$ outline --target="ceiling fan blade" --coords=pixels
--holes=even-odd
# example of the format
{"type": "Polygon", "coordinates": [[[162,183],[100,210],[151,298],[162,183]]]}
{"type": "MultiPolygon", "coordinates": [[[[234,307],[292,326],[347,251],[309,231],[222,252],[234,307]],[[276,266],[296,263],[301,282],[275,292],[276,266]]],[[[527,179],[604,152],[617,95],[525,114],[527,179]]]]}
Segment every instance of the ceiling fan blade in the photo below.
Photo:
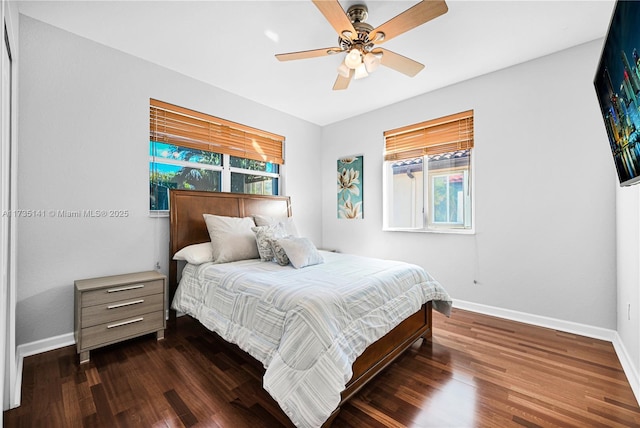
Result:
{"type": "Polygon", "coordinates": [[[342,90],[347,89],[354,75],[354,71],[355,70],[351,69],[349,75],[349,77],[345,77],[340,74],[339,73],[333,87],[333,90],[342,90]]]}
{"type": "Polygon", "coordinates": [[[373,30],[369,35],[369,39],[373,41],[377,44],[387,41],[403,33],[421,25],[447,12],[448,8],[444,0],[424,0],[410,8],[383,24],[373,30]],[[384,37],[380,38],[376,35],[379,33],[384,33],[384,37]]]}
{"type": "Polygon", "coordinates": [[[418,62],[386,49],[378,48],[372,51],[373,54],[382,52],[381,64],[400,72],[410,77],[413,77],[423,69],[424,65],[418,62]]]}
{"type": "Polygon", "coordinates": [[[320,57],[332,54],[341,52],[342,50],[336,47],[326,48],[311,50],[295,52],[279,54],[275,55],[278,60],[283,61],[295,60],[311,58],[320,57]]]}
{"type": "Polygon", "coordinates": [[[349,38],[357,38],[357,33],[350,19],[346,14],[337,0],[312,0],[315,5],[325,17],[335,30],[339,36],[349,38]],[[350,34],[345,34],[346,31],[350,34]]]}

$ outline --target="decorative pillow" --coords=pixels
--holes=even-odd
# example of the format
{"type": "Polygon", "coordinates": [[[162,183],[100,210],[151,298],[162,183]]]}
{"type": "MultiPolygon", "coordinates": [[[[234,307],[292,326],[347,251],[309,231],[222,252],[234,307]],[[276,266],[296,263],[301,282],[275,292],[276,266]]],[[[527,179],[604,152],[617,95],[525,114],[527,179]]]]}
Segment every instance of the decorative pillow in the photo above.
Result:
{"type": "Polygon", "coordinates": [[[287,237],[276,240],[276,244],[282,247],[293,267],[297,269],[307,266],[319,264],[325,261],[310,239],[303,237],[287,237]]]}
{"type": "Polygon", "coordinates": [[[255,226],[251,228],[255,235],[255,237],[259,254],[262,261],[273,261],[274,257],[271,241],[286,236],[284,229],[280,223],[263,226],[255,226]]]}
{"type": "Polygon", "coordinates": [[[289,265],[290,261],[284,249],[280,243],[280,239],[273,239],[269,240],[271,244],[274,257],[274,261],[278,263],[279,265],[284,266],[289,265]]]}
{"type": "Polygon", "coordinates": [[[286,235],[298,237],[298,232],[292,217],[288,217],[276,218],[268,216],[258,215],[254,215],[254,219],[256,226],[264,226],[274,224],[280,222],[284,228],[286,235]]]}
{"type": "Polygon", "coordinates": [[[257,248],[255,236],[251,228],[255,226],[251,217],[232,217],[203,214],[205,221],[211,240],[213,258],[215,263],[223,263],[241,260],[259,258],[258,248],[257,248]]]}
{"type": "Polygon", "coordinates": [[[213,255],[211,242],[205,242],[207,243],[196,244],[190,245],[179,250],[173,257],[174,260],[182,260],[186,261],[191,264],[197,265],[202,264],[206,262],[211,262],[214,260],[213,255]]]}

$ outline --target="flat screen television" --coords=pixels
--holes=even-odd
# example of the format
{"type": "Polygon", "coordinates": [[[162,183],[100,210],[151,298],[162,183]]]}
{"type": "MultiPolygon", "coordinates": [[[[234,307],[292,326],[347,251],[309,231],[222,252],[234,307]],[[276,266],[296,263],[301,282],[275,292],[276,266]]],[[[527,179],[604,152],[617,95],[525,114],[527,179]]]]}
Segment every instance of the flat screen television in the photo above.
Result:
{"type": "Polygon", "coordinates": [[[640,1],[628,1],[618,0],[614,9],[604,44],[594,83],[618,177],[621,186],[628,186],[640,182],[640,1]]]}

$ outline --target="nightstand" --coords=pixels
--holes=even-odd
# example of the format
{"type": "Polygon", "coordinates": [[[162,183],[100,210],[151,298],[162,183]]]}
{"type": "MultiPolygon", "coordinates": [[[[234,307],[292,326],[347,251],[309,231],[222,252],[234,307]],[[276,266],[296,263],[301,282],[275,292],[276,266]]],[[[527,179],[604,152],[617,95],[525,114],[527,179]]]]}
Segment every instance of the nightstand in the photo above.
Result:
{"type": "Polygon", "coordinates": [[[166,326],[166,307],[165,298],[167,281],[165,276],[155,271],[148,271],[128,274],[86,279],[75,281],[74,301],[75,299],[74,333],[81,364],[89,361],[91,350],[145,334],[156,333],[157,340],[163,339],[166,326]]]}

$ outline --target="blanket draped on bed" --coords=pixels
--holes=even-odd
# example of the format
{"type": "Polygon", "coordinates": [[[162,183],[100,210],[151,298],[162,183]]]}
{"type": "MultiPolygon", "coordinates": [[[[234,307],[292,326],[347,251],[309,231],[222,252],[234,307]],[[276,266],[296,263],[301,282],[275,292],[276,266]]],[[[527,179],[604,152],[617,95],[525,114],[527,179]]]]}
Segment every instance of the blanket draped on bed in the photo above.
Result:
{"type": "Polygon", "coordinates": [[[405,319],[419,310],[425,302],[433,301],[433,308],[449,316],[452,301],[442,286],[420,267],[406,263],[341,254],[322,252],[325,263],[301,269],[253,260],[221,264],[186,265],[173,302],[173,308],[190,315],[229,342],[236,344],[265,366],[264,386],[297,427],[317,427],[323,424],[340,403],[340,394],[352,376],[352,364],[365,348],[383,336],[405,319]]]}

